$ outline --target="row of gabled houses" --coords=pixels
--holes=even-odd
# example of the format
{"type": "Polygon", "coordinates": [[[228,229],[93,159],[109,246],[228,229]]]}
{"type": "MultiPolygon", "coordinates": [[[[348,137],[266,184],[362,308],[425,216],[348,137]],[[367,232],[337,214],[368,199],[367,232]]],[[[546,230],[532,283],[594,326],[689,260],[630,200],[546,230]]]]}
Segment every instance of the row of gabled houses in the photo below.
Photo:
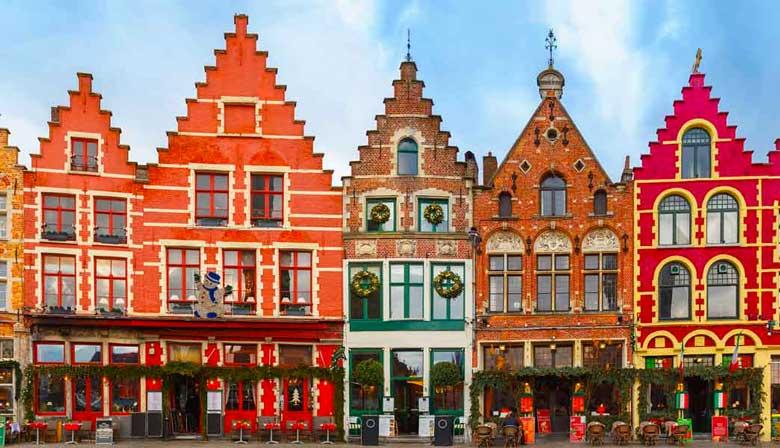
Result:
{"type": "Polygon", "coordinates": [[[5,310],[0,331],[0,415],[86,421],[113,416],[126,435],[227,433],[236,421],[250,420],[253,431],[277,421],[283,431],[300,421],[315,429],[327,421],[343,425],[377,412],[392,416],[391,433],[428,435],[431,415],[456,415],[465,423],[500,419],[509,408],[536,417],[540,431],[568,432],[572,415],[633,421],[677,416],[673,401],[678,381],[689,391],[694,432],[710,432],[710,417],[719,413],[768,421],[780,404],[780,341],[777,310],[780,263],[780,148],[769,153],[768,163],[755,163],[696,69],[636,169],[627,162],[619,178],[610,178],[563,105],[564,77],[551,64],[537,76],[540,103],[501,160],[490,152],[479,166],[471,151],[459,159],[410,58],[402,62],[393,90],[342,186],[335,186],[285,93],[243,14],[235,16],[235,30],[200,83],[155,163],[136,165],[92,85],[92,75],[80,74],[68,106],[53,107],[48,132],[27,168],[18,165],[18,149],[8,146],[8,130],[0,131],[3,195],[0,199],[0,304],[5,310]],[[382,382],[368,387],[358,381],[356,365],[369,359],[382,365],[382,382]],[[722,382],[730,394],[726,409],[716,409],[712,396],[722,382]],[[442,365],[456,366],[461,380],[442,383],[442,365]],[[726,374],[736,344],[740,370],[726,374]],[[520,397],[531,398],[532,407],[520,406],[520,397]]]}

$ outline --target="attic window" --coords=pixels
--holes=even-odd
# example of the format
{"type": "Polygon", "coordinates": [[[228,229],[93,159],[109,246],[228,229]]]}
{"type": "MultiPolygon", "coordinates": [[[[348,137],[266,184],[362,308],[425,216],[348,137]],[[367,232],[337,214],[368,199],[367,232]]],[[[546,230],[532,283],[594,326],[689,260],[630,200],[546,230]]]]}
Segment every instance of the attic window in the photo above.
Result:
{"type": "Polygon", "coordinates": [[[97,155],[98,141],[94,139],[72,138],[71,141],[72,152],[71,161],[71,170],[78,171],[97,172],[98,170],[97,155]]]}
{"type": "Polygon", "coordinates": [[[523,160],[520,165],[519,167],[523,174],[527,174],[530,170],[531,169],[531,165],[527,160],[523,160]]]}
{"type": "Polygon", "coordinates": [[[553,128],[549,128],[546,132],[545,134],[546,138],[550,141],[554,141],[558,138],[559,134],[557,129],[553,128]]]}
{"type": "Polygon", "coordinates": [[[223,120],[224,128],[224,132],[228,134],[256,134],[256,116],[254,104],[224,104],[224,116],[223,120]]]}
{"type": "Polygon", "coordinates": [[[581,160],[583,159],[578,159],[574,164],[573,166],[577,172],[581,172],[585,167],[585,163],[581,160]]]}

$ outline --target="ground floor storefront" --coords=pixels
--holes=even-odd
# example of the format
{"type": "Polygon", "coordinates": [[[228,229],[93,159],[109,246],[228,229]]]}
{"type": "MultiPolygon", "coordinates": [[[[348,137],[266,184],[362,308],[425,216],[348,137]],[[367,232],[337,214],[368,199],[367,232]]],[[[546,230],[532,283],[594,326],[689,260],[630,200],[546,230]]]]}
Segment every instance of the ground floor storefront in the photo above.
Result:
{"type": "Polygon", "coordinates": [[[16,420],[20,417],[22,410],[19,405],[22,377],[21,371],[22,359],[21,354],[25,352],[25,343],[27,337],[23,327],[9,317],[8,320],[0,320],[0,415],[7,420],[16,420]]]}

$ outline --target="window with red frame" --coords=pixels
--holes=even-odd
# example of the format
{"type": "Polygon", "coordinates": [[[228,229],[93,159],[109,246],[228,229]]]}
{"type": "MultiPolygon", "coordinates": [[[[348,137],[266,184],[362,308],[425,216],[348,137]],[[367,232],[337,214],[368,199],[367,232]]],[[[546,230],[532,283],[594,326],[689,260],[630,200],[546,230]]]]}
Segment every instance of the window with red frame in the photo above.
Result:
{"type": "Polygon", "coordinates": [[[259,174],[251,176],[251,215],[252,225],[256,227],[278,227],[282,226],[283,212],[283,176],[273,175],[262,175],[259,174]]]}
{"type": "Polygon", "coordinates": [[[112,414],[126,414],[140,411],[140,379],[114,379],[111,383],[110,398],[111,406],[110,410],[112,414]]]}
{"type": "Polygon", "coordinates": [[[65,364],[65,351],[63,342],[36,342],[34,345],[34,356],[33,360],[34,364],[65,364]]]}
{"type": "Polygon", "coordinates": [[[96,258],[95,262],[96,306],[97,309],[105,312],[114,311],[125,312],[127,304],[127,280],[126,259],[96,258]]]}
{"type": "Polygon", "coordinates": [[[195,300],[195,290],[194,275],[200,271],[200,253],[199,249],[172,249],[167,250],[166,258],[167,278],[167,292],[169,313],[187,314],[192,313],[193,309],[192,307],[195,300]]]}
{"type": "Polygon", "coordinates": [[[110,364],[140,364],[140,354],[138,345],[132,345],[110,344],[110,364]]]}
{"type": "Polygon", "coordinates": [[[102,344],[96,343],[71,343],[71,364],[102,364],[102,344]]]}
{"type": "MultiPolygon", "coordinates": [[[[64,415],[65,409],[65,382],[63,377],[59,375],[47,374],[41,374],[35,376],[34,400],[35,398],[35,411],[38,414],[55,415],[64,415]]],[[[64,343],[60,342],[34,342],[33,359],[34,364],[42,365],[51,364],[65,364],[65,352],[64,343]]]]}
{"type": "Polygon", "coordinates": [[[95,200],[95,240],[104,243],[126,243],[126,230],[127,220],[126,201],[123,199],[115,199],[99,198],[95,200]]]}
{"type": "Polygon", "coordinates": [[[207,226],[222,226],[227,225],[228,211],[228,174],[203,173],[196,173],[196,221],[198,225],[207,226]]]}
{"type": "Polygon", "coordinates": [[[288,251],[282,251],[280,254],[280,288],[282,312],[291,315],[303,315],[310,314],[311,310],[312,256],[310,252],[288,251]]]}
{"type": "Polygon", "coordinates": [[[71,157],[71,169],[80,171],[97,172],[98,170],[97,155],[98,141],[93,139],[75,138],[71,138],[71,145],[73,153],[71,157]]]}
{"type": "Polygon", "coordinates": [[[43,194],[43,238],[54,240],[75,240],[75,208],[76,202],[75,197],[71,195],[49,194],[43,194]]]}
{"type": "Polygon", "coordinates": [[[253,381],[239,381],[237,382],[228,382],[227,386],[225,402],[225,411],[256,411],[255,389],[253,381]]]}
{"type": "Polygon", "coordinates": [[[232,314],[248,314],[254,312],[256,303],[255,287],[256,271],[256,262],[255,251],[251,250],[226,250],[223,254],[223,261],[224,283],[233,287],[233,291],[231,295],[226,297],[225,302],[230,305],[227,311],[232,314]]]}
{"type": "Polygon", "coordinates": [[[225,365],[246,365],[253,366],[257,364],[257,345],[251,344],[225,344],[224,348],[225,354],[225,365]]]}
{"type": "Polygon", "coordinates": [[[45,301],[45,306],[50,309],[55,308],[59,308],[70,311],[75,311],[75,283],[76,279],[75,268],[75,257],[62,255],[43,255],[43,285],[45,301]]]}

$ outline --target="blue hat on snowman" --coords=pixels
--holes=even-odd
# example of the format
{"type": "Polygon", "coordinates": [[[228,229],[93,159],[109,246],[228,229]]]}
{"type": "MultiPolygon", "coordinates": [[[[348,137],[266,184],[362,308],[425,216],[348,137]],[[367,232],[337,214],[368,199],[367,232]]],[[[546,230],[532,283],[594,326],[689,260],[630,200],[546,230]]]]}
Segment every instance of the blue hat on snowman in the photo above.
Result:
{"type": "Polygon", "coordinates": [[[211,271],[208,271],[206,275],[206,280],[207,280],[213,283],[219,284],[221,280],[221,279],[220,275],[215,272],[211,271]]]}

